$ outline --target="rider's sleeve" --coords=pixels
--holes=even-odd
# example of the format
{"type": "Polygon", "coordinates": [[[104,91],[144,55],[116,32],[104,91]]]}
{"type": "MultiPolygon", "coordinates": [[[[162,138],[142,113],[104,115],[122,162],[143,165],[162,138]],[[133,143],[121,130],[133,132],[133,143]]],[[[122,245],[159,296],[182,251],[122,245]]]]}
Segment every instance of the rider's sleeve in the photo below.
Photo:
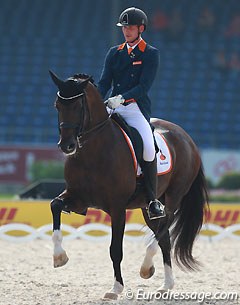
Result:
{"type": "Polygon", "coordinates": [[[111,87],[112,83],[112,74],[111,63],[112,53],[112,49],[110,49],[107,54],[105,58],[103,69],[101,75],[99,82],[97,86],[100,93],[103,99],[104,99],[107,93],[111,87]]]}
{"type": "Polygon", "coordinates": [[[158,50],[154,48],[149,53],[146,57],[143,64],[143,68],[138,85],[132,88],[128,91],[123,93],[122,95],[125,100],[131,99],[133,98],[136,100],[146,95],[151,87],[155,78],[158,69],[159,63],[159,52],[158,50]]]}

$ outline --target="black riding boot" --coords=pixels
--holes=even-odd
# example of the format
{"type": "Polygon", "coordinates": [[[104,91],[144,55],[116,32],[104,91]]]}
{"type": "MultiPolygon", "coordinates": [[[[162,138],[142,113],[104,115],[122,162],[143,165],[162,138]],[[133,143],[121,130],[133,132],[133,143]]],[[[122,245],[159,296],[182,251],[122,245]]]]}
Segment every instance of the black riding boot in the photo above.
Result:
{"type": "Polygon", "coordinates": [[[143,166],[144,181],[147,193],[147,197],[149,202],[148,209],[148,215],[150,219],[154,219],[162,217],[165,217],[164,205],[157,199],[156,200],[157,178],[157,163],[156,158],[151,162],[144,161],[143,166]]]}

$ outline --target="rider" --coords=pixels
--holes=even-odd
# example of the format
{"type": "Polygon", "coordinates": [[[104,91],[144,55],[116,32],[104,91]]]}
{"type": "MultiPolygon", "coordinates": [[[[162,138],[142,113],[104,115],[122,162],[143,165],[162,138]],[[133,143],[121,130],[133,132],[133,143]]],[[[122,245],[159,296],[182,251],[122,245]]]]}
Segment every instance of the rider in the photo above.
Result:
{"type": "Polygon", "coordinates": [[[107,106],[122,116],[129,125],[135,127],[139,132],[143,140],[143,167],[144,181],[147,193],[148,205],[148,214],[150,219],[159,218],[165,216],[164,205],[156,198],[157,180],[157,170],[156,155],[153,134],[150,126],[151,102],[147,94],[154,80],[159,64],[159,53],[157,49],[149,45],[142,39],[141,35],[145,30],[147,26],[147,15],[141,10],[135,7],[131,7],[121,12],[117,26],[121,27],[125,40],[123,44],[110,48],[106,56],[101,78],[98,84],[98,89],[104,99],[107,93],[111,88],[111,96],[107,101],[107,106]]]}

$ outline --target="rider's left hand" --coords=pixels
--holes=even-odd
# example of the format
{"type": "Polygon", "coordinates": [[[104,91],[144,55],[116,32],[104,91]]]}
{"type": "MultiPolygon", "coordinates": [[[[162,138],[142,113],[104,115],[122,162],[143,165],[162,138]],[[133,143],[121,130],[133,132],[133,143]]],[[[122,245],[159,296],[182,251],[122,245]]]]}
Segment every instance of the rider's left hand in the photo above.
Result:
{"type": "Polygon", "coordinates": [[[116,95],[118,96],[111,97],[105,102],[109,108],[114,109],[118,107],[122,104],[123,104],[125,100],[122,96],[123,95],[116,95]]]}

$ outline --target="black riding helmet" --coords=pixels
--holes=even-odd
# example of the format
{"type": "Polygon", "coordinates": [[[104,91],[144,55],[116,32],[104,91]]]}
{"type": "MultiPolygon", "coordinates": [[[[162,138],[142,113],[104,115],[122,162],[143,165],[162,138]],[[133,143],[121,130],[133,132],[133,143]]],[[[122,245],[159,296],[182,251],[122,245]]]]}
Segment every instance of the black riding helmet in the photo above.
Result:
{"type": "Polygon", "coordinates": [[[132,7],[125,10],[120,14],[119,21],[116,26],[139,25],[137,26],[144,25],[144,29],[145,31],[147,26],[148,20],[146,14],[141,10],[137,8],[133,7],[132,7]]]}

